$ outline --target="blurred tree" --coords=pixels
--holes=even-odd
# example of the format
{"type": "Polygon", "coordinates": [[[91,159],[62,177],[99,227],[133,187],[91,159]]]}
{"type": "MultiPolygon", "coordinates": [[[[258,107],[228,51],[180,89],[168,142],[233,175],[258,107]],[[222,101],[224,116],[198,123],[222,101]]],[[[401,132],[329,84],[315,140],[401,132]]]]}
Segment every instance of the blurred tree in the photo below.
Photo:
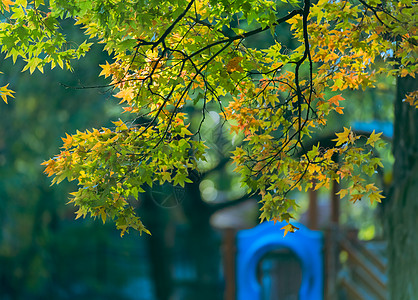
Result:
{"type": "MultiPolygon", "coordinates": [[[[75,188],[72,184],[63,184],[57,189],[51,189],[49,180],[44,177],[40,163],[47,157],[52,156],[63,141],[59,138],[63,132],[74,132],[78,128],[99,126],[107,123],[110,118],[118,113],[109,99],[111,95],[105,90],[84,90],[68,88],[63,85],[76,86],[81,82],[85,84],[93,80],[97,85],[98,65],[109,57],[102,52],[102,47],[95,45],[89,58],[74,64],[74,72],[46,71],[44,75],[20,73],[18,69],[23,67],[22,61],[18,60],[15,67],[1,55],[1,69],[8,72],[0,79],[12,84],[17,92],[16,99],[0,110],[0,191],[0,265],[0,299],[65,299],[73,297],[80,299],[88,293],[93,293],[98,300],[113,294],[122,299],[120,288],[132,274],[126,274],[126,268],[119,266],[112,267],[112,272],[103,270],[105,261],[109,260],[109,252],[118,253],[130,242],[119,243],[120,247],[111,242],[112,227],[97,227],[97,223],[87,222],[73,223],[74,208],[62,205],[68,201],[65,195],[75,188]]],[[[68,22],[61,24],[74,39],[81,37],[81,31],[68,22]]],[[[134,263],[137,257],[130,257],[134,263]]]]}
{"type": "Polygon", "coordinates": [[[418,191],[418,110],[405,103],[405,96],[417,88],[418,84],[417,78],[411,77],[398,78],[395,106],[395,116],[393,150],[395,161],[393,169],[393,180],[385,210],[386,229],[388,236],[389,271],[391,299],[398,299],[405,300],[418,298],[418,279],[415,274],[418,266],[418,259],[417,255],[418,247],[418,221],[417,217],[418,207],[417,195],[418,191]]]}

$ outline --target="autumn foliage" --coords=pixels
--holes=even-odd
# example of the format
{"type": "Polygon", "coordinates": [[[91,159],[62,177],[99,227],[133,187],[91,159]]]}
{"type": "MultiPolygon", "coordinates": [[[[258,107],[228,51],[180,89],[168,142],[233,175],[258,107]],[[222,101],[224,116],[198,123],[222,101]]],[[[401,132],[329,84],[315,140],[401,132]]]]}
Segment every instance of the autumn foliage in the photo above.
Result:
{"type": "MultiPolygon", "coordinates": [[[[347,89],[364,89],[374,86],[378,76],[416,76],[418,51],[417,4],[410,0],[392,1],[369,0],[347,1],[257,1],[253,0],[233,1],[198,0],[158,1],[73,1],[53,0],[47,6],[41,1],[1,1],[0,43],[3,51],[15,61],[20,56],[26,63],[24,69],[42,71],[46,65],[70,68],[70,61],[85,55],[92,43],[102,43],[114,60],[102,64],[100,76],[106,77],[125,113],[132,115],[129,122],[115,121],[114,127],[89,130],[65,136],[61,153],[44,163],[46,172],[56,184],[65,179],[78,181],[79,189],[71,194],[70,202],[78,207],[77,217],[89,215],[99,217],[104,221],[114,219],[122,234],[130,228],[147,232],[128,199],[140,197],[147,187],[166,182],[182,186],[192,182],[189,175],[192,170],[198,170],[205,160],[205,137],[201,131],[209,104],[216,103],[225,126],[239,142],[231,155],[237,170],[250,193],[262,194],[261,220],[290,221],[298,203],[289,197],[290,190],[329,187],[334,180],[341,184],[340,197],[355,202],[366,197],[372,202],[380,202],[383,197],[375,185],[366,181],[364,175],[372,176],[381,163],[374,153],[375,148],[384,146],[379,133],[374,132],[369,136],[356,135],[349,127],[337,133],[332,147],[310,144],[312,137],[326,126],[331,113],[344,114],[342,92],[347,89]],[[69,42],[60,29],[60,21],[71,17],[84,31],[88,40],[78,45],[69,42]],[[271,33],[275,41],[268,49],[249,48],[245,40],[265,31],[271,33]],[[280,43],[276,28],[290,28],[296,46],[291,50],[280,43]],[[185,111],[192,104],[201,111],[201,121],[195,125],[185,111]],[[246,21],[248,26],[231,27],[233,20],[246,21]],[[135,122],[142,117],[147,122],[135,122]]],[[[416,91],[407,95],[405,101],[417,107],[418,100],[416,91]]],[[[1,97],[6,101],[13,93],[5,86],[0,89],[1,97]]],[[[296,230],[289,222],[285,232],[296,230]]]]}

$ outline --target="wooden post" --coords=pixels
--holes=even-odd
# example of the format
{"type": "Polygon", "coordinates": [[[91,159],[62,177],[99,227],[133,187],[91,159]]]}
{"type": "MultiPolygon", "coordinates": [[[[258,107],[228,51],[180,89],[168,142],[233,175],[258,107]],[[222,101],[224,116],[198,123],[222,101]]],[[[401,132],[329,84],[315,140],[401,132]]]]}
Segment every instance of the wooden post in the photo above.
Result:
{"type": "Polygon", "coordinates": [[[317,192],[318,191],[314,190],[314,185],[313,188],[309,190],[309,198],[308,217],[308,227],[312,230],[318,230],[318,197],[317,192]]]}
{"type": "Polygon", "coordinates": [[[224,271],[225,285],[224,300],[235,300],[236,298],[236,264],[235,262],[236,258],[236,230],[232,228],[228,228],[224,230],[223,241],[223,259],[224,271]]]}
{"type": "Polygon", "coordinates": [[[329,224],[326,236],[325,265],[326,274],[325,275],[325,300],[333,300],[338,298],[337,283],[337,278],[339,271],[340,267],[339,262],[339,255],[340,251],[339,246],[339,231],[340,197],[336,194],[339,190],[339,185],[336,181],[332,181],[332,186],[330,198],[331,211],[330,218],[330,224],[329,224]]]}
{"type": "Polygon", "coordinates": [[[331,201],[331,225],[334,226],[338,226],[339,224],[340,204],[340,197],[335,193],[339,192],[339,185],[335,180],[332,182],[331,201]]]}
{"type": "Polygon", "coordinates": [[[339,267],[339,257],[338,234],[338,227],[330,225],[326,233],[325,256],[325,298],[323,299],[329,300],[333,300],[338,299],[337,283],[337,279],[339,267]]]}

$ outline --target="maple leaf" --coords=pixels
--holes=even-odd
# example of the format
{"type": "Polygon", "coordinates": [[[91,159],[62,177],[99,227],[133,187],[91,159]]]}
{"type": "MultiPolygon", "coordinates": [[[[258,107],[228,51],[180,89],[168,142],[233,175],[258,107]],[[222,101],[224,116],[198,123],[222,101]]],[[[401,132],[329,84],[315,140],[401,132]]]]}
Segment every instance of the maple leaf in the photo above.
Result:
{"type": "Polygon", "coordinates": [[[351,195],[350,202],[351,200],[354,204],[355,203],[360,200],[362,199],[363,195],[361,194],[353,194],[355,195],[351,195]]]}
{"type": "Polygon", "coordinates": [[[11,94],[15,92],[14,91],[7,89],[7,88],[9,84],[5,85],[7,86],[0,87],[0,95],[5,103],[7,104],[8,103],[7,98],[7,97],[11,97],[13,98],[15,97],[11,94]]]}
{"type": "Polygon", "coordinates": [[[103,224],[105,224],[107,215],[106,214],[106,213],[103,208],[100,210],[100,214],[103,224]]]}
{"type": "Polygon", "coordinates": [[[299,228],[289,223],[289,224],[286,225],[281,228],[282,231],[284,229],[285,230],[284,234],[284,238],[286,236],[288,232],[292,232],[292,233],[299,229],[299,228]]]}
{"type": "Polygon", "coordinates": [[[381,203],[381,199],[385,198],[385,196],[381,195],[381,191],[376,191],[372,192],[369,196],[370,203],[373,204],[375,201],[381,203]]]}
{"type": "Polygon", "coordinates": [[[227,72],[231,73],[235,71],[243,72],[243,69],[239,64],[242,60],[244,58],[240,57],[234,57],[228,62],[226,66],[227,72]]]}
{"type": "Polygon", "coordinates": [[[405,76],[409,75],[409,71],[406,69],[402,69],[400,72],[401,77],[407,77],[405,76]]]}
{"type": "Polygon", "coordinates": [[[14,5],[14,2],[10,0],[2,0],[2,4],[4,5],[5,9],[5,10],[9,12],[10,11],[9,7],[10,5],[14,5]]]}
{"type": "Polygon", "coordinates": [[[336,146],[339,146],[347,142],[348,142],[351,131],[351,127],[349,128],[344,127],[344,131],[341,133],[336,133],[337,137],[338,138],[331,140],[333,141],[337,141],[336,146]]]}
{"type": "Polygon", "coordinates": [[[127,102],[129,103],[134,97],[134,89],[131,87],[127,87],[129,88],[123,89],[114,96],[117,98],[121,98],[122,100],[118,103],[120,104],[126,101],[127,102]]]}
{"type": "Polygon", "coordinates": [[[65,132],[66,136],[65,138],[61,138],[64,143],[65,147],[63,148],[69,148],[67,147],[71,146],[73,139],[74,138],[70,135],[66,133],[65,132]]]}
{"type": "Polygon", "coordinates": [[[341,94],[334,96],[327,101],[331,104],[333,104],[338,107],[339,105],[339,101],[341,101],[345,100],[341,95],[341,94]]]}
{"type": "Polygon", "coordinates": [[[81,217],[82,215],[84,219],[87,214],[87,212],[85,208],[80,208],[79,210],[75,212],[76,216],[75,219],[77,219],[81,217]]]}
{"type": "Polygon", "coordinates": [[[351,176],[352,174],[352,168],[351,168],[347,165],[342,165],[344,166],[340,167],[340,170],[335,173],[341,177],[341,179],[342,179],[347,176],[351,176]]]}
{"type": "Polygon", "coordinates": [[[340,189],[340,191],[335,194],[340,195],[340,199],[344,198],[345,196],[348,192],[348,190],[346,189],[340,189]]]}
{"type": "Polygon", "coordinates": [[[406,95],[406,97],[403,101],[408,103],[412,106],[416,106],[414,107],[418,108],[418,91],[414,91],[406,95]]]}
{"type": "Polygon", "coordinates": [[[133,107],[123,107],[123,110],[125,110],[121,113],[131,112],[133,109],[133,107]]]}
{"type": "Polygon", "coordinates": [[[378,191],[378,188],[373,184],[375,183],[373,183],[366,185],[365,189],[366,188],[369,192],[371,190],[374,191],[378,191]]]}
{"type": "Polygon", "coordinates": [[[373,130],[373,131],[370,135],[366,143],[366,145],[371,145],[373,148],[376,141],[380,140],[380,135],[381,137],[382,133],[375,134],[375,130],[373,130]]]}
{"type": "Polygon", "coordinates": [[[383,26],[376,26],[376,28],[375,29],[377,34],[379,34],[385,31],[385,27],[383,26]]]}
{"type": "Polygon", "coordinates": [[[102,69],[101,73],[98,75],[100,76],[104,75],[105,77],[106,78],[110,76],[111,74],[111,69],[112,65],[110,65],[106,60],[106,64],[102,65],[99,65],[102,69]]]}

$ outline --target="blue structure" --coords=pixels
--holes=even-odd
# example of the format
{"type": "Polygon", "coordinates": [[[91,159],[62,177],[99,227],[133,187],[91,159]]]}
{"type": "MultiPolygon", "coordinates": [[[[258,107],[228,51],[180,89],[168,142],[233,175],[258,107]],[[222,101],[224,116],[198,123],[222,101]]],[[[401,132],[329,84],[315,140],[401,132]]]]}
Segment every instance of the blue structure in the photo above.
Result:
{"type": "Polygon", "coordinates": [[[377,134],[379,132],[383,132],[383,136],[384,135],[389,138],[393,138],[393,123],[391,122],[380,121],[374,120],[375,121],[365,122],[354,121],[352,124],[354,130],[359,130],[366,131],[371,133],[374,129],[375,130],[377,134]]]}
{"type": "Polygon", "coordinates": [[[300,261],[302,272],[302,280],[299,295],[299,300],[319,300],[323,299],[323,276],[322,233],[310,230],[301,224],[294,224],[301,229],[296,232],[289,234],[283,237],[284,231],[279,229],[288,223],[270,222],[265,222],[252,229],[239,231],[237,235],[237,300],[261,300],[261,287],[257,279],[257,265],[264,255],[273,250],[284,248],[288,249],[294,253],[300,261]]]}

